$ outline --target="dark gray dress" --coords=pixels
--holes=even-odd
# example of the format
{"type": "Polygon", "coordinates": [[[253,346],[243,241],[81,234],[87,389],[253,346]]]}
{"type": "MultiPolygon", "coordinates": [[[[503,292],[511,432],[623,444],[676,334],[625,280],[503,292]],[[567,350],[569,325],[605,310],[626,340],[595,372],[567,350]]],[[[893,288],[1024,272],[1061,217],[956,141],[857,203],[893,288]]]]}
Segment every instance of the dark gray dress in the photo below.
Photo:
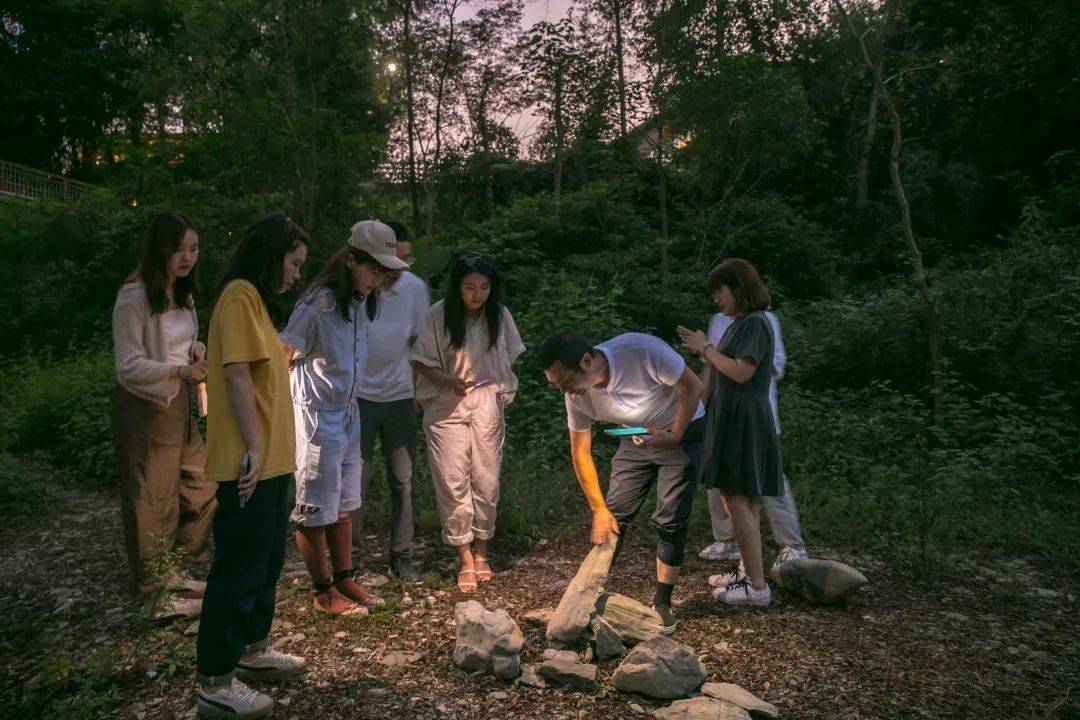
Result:
{"type": "Polygon", "coordinates": [[[783,490],[779,442],[769,401],[769,389],[774,357],[775,341],[770,324],[764,313],[758,310],[736,319],[728,328],[717,347],[718,352],[730,358],[751,360],[757,366],[753,375],[747,383],[736,383],[712,367],[707,394],[707,421],[701,459],[701,481],[708,487],[714,487],[725,493],[752,496],[781,496],[783,490]]]}

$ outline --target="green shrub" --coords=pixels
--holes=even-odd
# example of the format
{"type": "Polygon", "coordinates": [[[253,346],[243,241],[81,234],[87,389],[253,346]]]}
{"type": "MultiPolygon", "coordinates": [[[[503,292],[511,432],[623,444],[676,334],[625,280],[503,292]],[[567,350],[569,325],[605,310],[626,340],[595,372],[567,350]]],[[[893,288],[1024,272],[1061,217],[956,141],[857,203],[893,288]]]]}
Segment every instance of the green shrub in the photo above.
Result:
{"type": "Polygon", "coordinates": [[[7,517],[33,517],[46,506],[48,494],[44,483],[38,474],[9,454],[0,454],[0,513],[7,517]]]}
{"type": "Polygon", "coordinates": [[[115,385],[114,365],[111,349],[96,347],[60,360],[33,356],[0,367],[0,382],[7,390],[0,406],[0,449],[14,453],[42,453],[55,466],[90,481],[107,482],[114,477],[113,452],[111,438],[111,400],[115,385]]]}

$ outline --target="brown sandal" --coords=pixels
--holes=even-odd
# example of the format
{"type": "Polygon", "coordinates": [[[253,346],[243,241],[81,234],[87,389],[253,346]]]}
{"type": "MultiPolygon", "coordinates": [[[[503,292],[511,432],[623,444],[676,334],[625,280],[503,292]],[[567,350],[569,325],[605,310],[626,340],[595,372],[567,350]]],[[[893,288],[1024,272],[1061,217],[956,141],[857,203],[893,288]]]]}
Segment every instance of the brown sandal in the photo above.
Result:
{"type": "Polygon", "coordinates": [[[317,594],[314,599],[314,606],[317,612],[342,617],[356,617],[365,616],[369,613],[366,607],[355,602],[341,593],[335,587],[330,587],[325,592],[317,594]]]}
{"type": "Polygon", "coordinates": [[[487,558],[475,558],[476,570],[476,577],[479,582],[488,582],[492,580],[494,574],[486,559],[487,558]]]}
{"type": "Polygon", "coordinates": [[[459,571],[457,579],[457,587],[459,591],[466,593],[475,592],[478,588],[477,580],[475,579],[477,575],[476,570],[464,569],[459,571]],[[467,575],[472,575],[474,579],[471,582],[462,580],[467,575]]]}

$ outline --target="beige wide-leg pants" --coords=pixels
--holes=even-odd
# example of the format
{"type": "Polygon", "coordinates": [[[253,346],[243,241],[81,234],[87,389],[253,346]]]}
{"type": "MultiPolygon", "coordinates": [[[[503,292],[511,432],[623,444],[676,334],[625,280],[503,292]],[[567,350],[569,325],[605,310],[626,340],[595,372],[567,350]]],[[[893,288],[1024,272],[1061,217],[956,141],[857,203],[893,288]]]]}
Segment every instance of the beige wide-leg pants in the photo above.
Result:
{"type": "Polygon", "coordinates": [[[485,540],[493,537],[499,496],[499,477],[505,433],[502,403],[495,387],[482,387],[472,392],[449,410],[437,403],[425,409],[424,426],[437,503],[442,523],[442,537],[445,543],[455,547],[471,543],[475,539],[485,540]]]}

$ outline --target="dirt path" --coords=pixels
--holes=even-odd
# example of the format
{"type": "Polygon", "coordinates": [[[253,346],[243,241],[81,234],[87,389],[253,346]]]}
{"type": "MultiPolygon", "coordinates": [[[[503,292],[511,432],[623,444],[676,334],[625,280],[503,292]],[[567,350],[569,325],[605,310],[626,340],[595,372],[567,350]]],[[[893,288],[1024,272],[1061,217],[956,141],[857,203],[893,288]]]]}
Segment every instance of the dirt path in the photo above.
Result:
{"type": "MultiPolygon", "coordinates": [[[[715,566],[693,559],[675,597],[683,621],[675,638],[698,649],[712,680],[735,682],[777,705],[785,718],[1080,718],[1080,646],[1076,582],[1047,576],[1022,559],[987,561],[944,571],[931,581],[916,582],[901,569],[861,557],[841,557],[864,570],[871,584],[844,608],[819,608],[778,592],[769,611],[712,608],[704,578],[715,566]]],[[[193,642],[180,625],[139,634],[136,609],[123,592],[125,567],[115,498],[103,492],[57,485],[51,514],[37,522],[21,521],[0,530],[0,662],[4,668],[0,691],[7,700],[52,697],[55,717],[193,718],[193,642]]],[[[493,679],[467,676],[453,667],[453,605],[463,597],[443,582],[406,587],[390,584],[380,588],[394,612],[360,621],[336,622],[313,616],[302,567],[291,554],[281,584],[273,639],[282,649],[306,656],[312,670],[301,680],[271,688],[279,702],[276,718],[545,718],[646,718],[657,702],[616,692],[609,683],[617,662],[601,664],[602,691],[596,696],[503,685],[493,679]],[[404,665],[384,664],[392,651],[416,654],[404,665]]],[[[517,619],[528,610],[554,605],[587,548],[582,538],[496,556],[497,578],[474,597],[490,609],[504,607],[517,619]]],[[[610,588],[646,602],[651,598],[651,537],[638,526],[610,588]]],[[[437,569],[452,559],[434,537],[425,539],[427,565],[437,569]]],[[[543,649],[542,629],[523,626],[527,638],[526,661],[536,661],[543,649]]],[[[29,707],[0,704],[4,717],[34,717],[29,707]]]]}

